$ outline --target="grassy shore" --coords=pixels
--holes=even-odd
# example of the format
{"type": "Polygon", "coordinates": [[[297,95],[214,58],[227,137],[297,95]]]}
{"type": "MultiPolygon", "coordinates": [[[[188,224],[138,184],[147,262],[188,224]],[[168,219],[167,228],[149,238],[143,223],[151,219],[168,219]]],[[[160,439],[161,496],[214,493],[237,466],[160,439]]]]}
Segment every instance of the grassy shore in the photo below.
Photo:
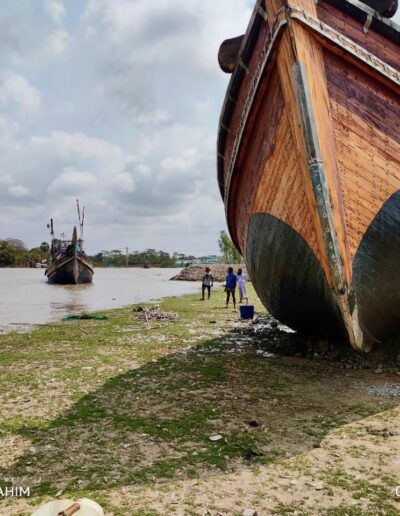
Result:
{"type": "MultiPolygon", "coordinates": [[[[0,424],[0,487],[18,486],[31,487],[31,498],[8,498],[0,501],[0,515],[26,515],[52,497],[77,498],[84,496],[97,500],[109,515],[240,515],[248,507],[261,514],[394,515],[400,512],[400,500],[395,491],[400,482],[400,422],[399,399],[377,394],[374,389],[400,381],[394,372],[376,375],[372,371],[339,369],[332,364],[291,357],[275,357],[262,352],[249,336],[237,346],[238,313],[224,307],[223,291],[215,290],[211,301],[200,302],[198,294],[162,300],[160,309],[177,314],[178,319],[147,322],[129,307],[105,312],[110,319],[71,321],[45,325],[27,334],[14,333],[0,336],[1,391],[0,424]],[[209,438],[220,434],[219,441],[209,438]]],[[[256,310],[264,311],[256,300],[256,310]]]]}

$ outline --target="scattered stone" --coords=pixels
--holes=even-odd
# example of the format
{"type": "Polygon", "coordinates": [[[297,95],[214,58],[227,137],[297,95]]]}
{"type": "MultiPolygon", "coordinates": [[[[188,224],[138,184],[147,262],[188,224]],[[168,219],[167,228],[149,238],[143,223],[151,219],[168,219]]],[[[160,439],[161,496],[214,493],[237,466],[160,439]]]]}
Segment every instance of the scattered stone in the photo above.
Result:
{"type": "MultiPolygon", "coordinates": [[[[268,314],[264,315],[258,314],[257,319],[253,323],[233,330],[238,334],[244,345],[249,344],[255,346],[257,354],[263,356],[267,353],[277,356],[294,356],[300,358],[304,358],[327,361],[331,366],[346,370],[377,369],[377,374],[382,373],[394,366],[396,361],[400,361],[400,340],[398,339],[384,347],[380,346],[372,349],[369,353],[362,354],[352,349],[345,340],[335,339],[329,340],[314,336],[305,336],[286,327],[268,314]],[[250,338],[250,342],[244,340],[250,338]]],[[[400,365],[395,366],[398,370],[400,365]]]]}
{"type": "Polygon", "coordinates": [[[314,484],[314,488],[317,490],[322,490],[324,486],[323,482],[321,481],[319,481],[314,484]]]}
{"type": "Polygon", "coordinates": [[[257,516],[257,511],[253,509],[248,508],[243,511],[242,516],[257,516]]]}
{"type": "Polygon", "coordinates": [[[372,435],[381,436],[385,438],[395,435],[395,434],[386,427],[368,426],[366,428],[367,433],[371,434],[372,435]]]}
{"type": "Polygon", "coordinates": [[[383,372],[383,365],[381,364],[379,364],[375,370],[374,373],[377,374],[382,374],[383,372]]]}
{"type": "Polygon", "coordinates": [[[219,434],[215,434],[217,435],[210,436],[209,439],[210,441],[215,442],[223,439],[223,436],[219,434]]]}
{"type": "Polygon", "coordinates": [[[264,456],[263,455],[263,453],[254,450],[250,448],[247,448],[243,450],[244,452],[244,457],[248,460],[250,460],[256,457],[264,456]]]}
{"type": "Polygon", "coordinates": [[[258,422],[255,420],[250,420],[245,422],[251,427],[256,427],[260,426],[258,422]]]}
{"type": "Polygon", "coordinates": [[[400,398],[400,384],[397,383],[391,384],[386,383],[382,385],[375,385],[367,387],[368,394],[390,398],[400,398]]]}

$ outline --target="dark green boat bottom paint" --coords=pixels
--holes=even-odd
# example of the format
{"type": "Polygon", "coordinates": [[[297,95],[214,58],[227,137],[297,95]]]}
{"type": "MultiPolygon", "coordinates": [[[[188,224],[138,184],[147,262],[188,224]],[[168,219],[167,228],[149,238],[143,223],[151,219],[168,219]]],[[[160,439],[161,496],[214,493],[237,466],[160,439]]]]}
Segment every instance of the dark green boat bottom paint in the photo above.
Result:
{"type": "MultiPolygon", "coordinates": [[[[256,213],[251,216],[249,227],[246,257],[248,269],[258,295],[271,314],[288,326],[300,332],[330,337],[345,337],[346,333],[341,314],[332,292],[328,285],[323,268],[308,244],[295,230],[281,220],[267,213],[256,213]]],[[[383,206],[370,225],[362,239],[354,259],[353,268],[352,294],[349,299],[351,311],[357,305],[359,323],[364,332],[378,342],[400,332],[400,192],[396,192],[383,206]]]]}
{"type": "Polygon", "coordinates": [[[359,316],[363,326],[371,336],[378,340],[383,340],[388,337],[400,333],[400,190],[386,201],[366,231],[359,246],[353,262],[353,288],[358,306],[359,316]]]}
{"type": "Polygon", "coordinates": [[[327,282],[324,271],[314,253],[302,236],[281,220],[267,213],[254,213],[250,220],[248,235],[246,261],[250,276],[253,281],[255,289],[261,300],[272,315],[285,324],[292,328],[305,333],[343,338],[346,334],[338,307],[327,282]]]}

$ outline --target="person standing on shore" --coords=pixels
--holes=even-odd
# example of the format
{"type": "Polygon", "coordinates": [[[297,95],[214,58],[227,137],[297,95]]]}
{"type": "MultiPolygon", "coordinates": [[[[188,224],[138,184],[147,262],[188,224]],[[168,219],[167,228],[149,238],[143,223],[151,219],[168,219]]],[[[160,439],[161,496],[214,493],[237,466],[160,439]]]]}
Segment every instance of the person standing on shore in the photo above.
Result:
{"type": "Polygon", "coordinates": [[[247,278],[245,274],[243,272],[242,268],[239,268],[237,273],[238,279],[238,286],[239,296],[240,298],[239,303],[243,303],[244,298],[248,304],[248,297],[246,283],[247,285],[247,278]]]}
{"type": "Polygon", "coordinates": [[[226,281],[225,290],[227,295],[226,298],[226,308],[228,308],[230,298],[232,295],[232,299],[234,308],[236,308],[236,297],[235,293],[237,282],[238,279],[236,274],[234,274],[232,266],[228,268],[228,273],[226,277],[226,281]]]}
{"type": "Polygon", "coordinates": [[[207,288],[208,292],[208,299],[210,299],[211,291],[212,286],[213,288],[213,277],[211,273],[211,269],[207,266],[205,269],[205,275],[203,276],[202,283],[202,296],[201,300],[205,300],[205,291],[207,288]]]}

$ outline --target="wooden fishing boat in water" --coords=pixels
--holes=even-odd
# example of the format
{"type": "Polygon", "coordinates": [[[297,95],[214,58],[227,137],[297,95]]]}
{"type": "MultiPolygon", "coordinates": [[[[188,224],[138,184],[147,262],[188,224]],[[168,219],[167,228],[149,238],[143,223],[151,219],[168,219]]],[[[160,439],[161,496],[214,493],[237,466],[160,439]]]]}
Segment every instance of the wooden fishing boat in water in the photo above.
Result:
{"type": "Polygon", "coordinates": [[[93,278],[94,271],[91,259],[87,256],[83,250],[83,226],[84,212],[82,212],[82,220],[80,215],[79,204],[78,205],[78,212],[81,236],[78,239],[76,226],[74,228],[71,240],[60,239],[54,238],[53,218],[51,219],[49,227],[50,227],[52,239],[51,248],[52,261],[45,271],[45,275],[47,276],[49,283],[62,284],[76,284],[91,283],[93,278]]]}
{"type": "Polygon", "coordinates": [[[258,295],[270,312],[290,327],[309,334],[347,338],[354,348],[365,351],[394,334],[400,332],[400,28],[389,19],[397,10],[397,0],[318,0],[258,0],[245,35],[222,43],[218,59],[223,70],[232,74],[221,115],[218,140],[218,178],[231,236],[244,257],[258,295]]]}

